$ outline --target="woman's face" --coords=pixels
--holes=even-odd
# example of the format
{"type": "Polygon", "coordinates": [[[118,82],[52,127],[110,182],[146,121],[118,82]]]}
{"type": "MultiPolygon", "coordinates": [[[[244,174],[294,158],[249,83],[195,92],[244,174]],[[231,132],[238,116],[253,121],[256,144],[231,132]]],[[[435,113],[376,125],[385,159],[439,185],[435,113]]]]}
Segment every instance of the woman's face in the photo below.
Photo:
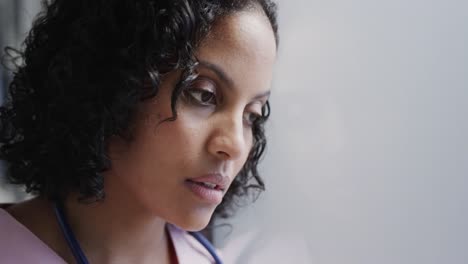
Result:
{"type": "Polygon", "coordinates": [[[106,175],[106,199],[117,196],[145,212],[162,218],[169,222],[187,230],[200,230],[207,225],[216,207],[220,202],[227,189],[246,161],[253,144],[252,121],[261,114],[262,107],[267,101],[271,84],[273,67],[276,54],[275,38],[269,21],[260,10],[235,13],[220,20],[213,28],[195,54],[201,63],[197,68],[199,76],[190,87],[179,99],[177,105],[178,118],[174,121],[160,122],[172,115],[170,99],[174,88],[180,77],[180,72],[169,73],[163,81],[158,94],[155,98],[143,102],[140,113],[133,130],[134,140],[128,143],[114,138],[110,143],[109,154],[114,166],[106,175]],[[218,184],[216,187],[205,185],[201,182],[218,184]]]}

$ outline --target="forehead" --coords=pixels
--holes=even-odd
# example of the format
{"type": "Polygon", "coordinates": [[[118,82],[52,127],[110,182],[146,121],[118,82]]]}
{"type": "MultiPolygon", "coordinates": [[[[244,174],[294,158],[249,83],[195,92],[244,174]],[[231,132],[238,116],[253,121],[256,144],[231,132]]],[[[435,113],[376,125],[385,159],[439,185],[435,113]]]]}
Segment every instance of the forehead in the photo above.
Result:
{"type": "Polygon", "coordinates": [[[212,48],[216,47],[225,48],[231,48],[240,53],[239,55],[257,55],[266,60],[274,58],[276,54],[276,46],[275,37],[269,21],[262,11],[257,8],[252,10],[236,12],[232,14],[222,18],[216,22],[212,29],[202,43],[201,48],[208,46],[212,48]]]}
{"type": "Polygon", "coordinates": [[[246,81],[253,85],[261,86],[265,89],[269,88],[273,67],[276,57],[276,46],[275,37],[272,28],[268,19],[261,10],[253,10],[237,12],[219,19],[214,25],[209,33],[202,42],[196,53],[197,57],[201,60],[210,62],[219,66],[235,80],[240,85],[246,85],[246,81]]]}

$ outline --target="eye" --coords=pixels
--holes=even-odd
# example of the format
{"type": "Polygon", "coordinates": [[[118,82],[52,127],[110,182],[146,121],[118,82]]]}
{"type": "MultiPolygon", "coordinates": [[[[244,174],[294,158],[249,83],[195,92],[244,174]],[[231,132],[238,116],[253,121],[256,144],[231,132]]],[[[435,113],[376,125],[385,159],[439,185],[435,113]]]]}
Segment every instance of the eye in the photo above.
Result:
{"type": "Polygon", "coordinates": [[[211,81],[199,80],[194,83],[193,85],[184,92],[185,97],[191,102],[203,106],[213,106],[217,105],[217,98],[214,86],[211,81]]]}
{"type": "Polygon", "coordinates": [[[189,97],[190,95],[190,99],[199,104],[208,106],[209,105],[216,105],[216,96],[213,92],[206,90],[195,88],[191,88],[186,92],[189,97]]]}
{"type": "Polygon", "coordinates": [[[260,121],[263,117],[261,114],[250,112],[246,112],[244,115],[244,121],[247,125],[248,126],[253,126],[256,122],[260,121]]]}

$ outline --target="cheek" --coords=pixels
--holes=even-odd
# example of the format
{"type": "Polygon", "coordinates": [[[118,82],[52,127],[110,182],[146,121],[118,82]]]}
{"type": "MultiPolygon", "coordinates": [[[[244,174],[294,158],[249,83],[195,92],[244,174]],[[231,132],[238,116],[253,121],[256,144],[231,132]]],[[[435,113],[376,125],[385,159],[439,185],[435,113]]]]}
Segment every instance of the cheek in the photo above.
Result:
{"type": "Polygon", "coordinates": [[[196,144],[200,135],[199,131],[194,127],[188,126],[187,122],[181,122],[180,117],[174,122],[169,121],[158,124],[157,117],[144,119],[139,124],[133,135],[133,141],[124,146],[111,143],[112,154],[110,159],[113,159],[115,164],[114,168],[119,170],[128,172],[132,171],[134,175],[138,175],[158,178],[158,175],[167,174],[169,169],[177,165],[185,166],[188,160],[195,155],[197,149],[196,144]]]}
{"type": "Polygon", "coordinates": [[[152,128],[153,133],[147,137],[151,138],[146,144],[148,145],[149,151],[153,152],[153,158],[162,166],[170,166],[182,168],[186,167],[190,167],[190,163],[199,156],[201,151],[203,138],[202,130],[199,125],[198,127],[196,122],[189,120],[179,110],[179,115],[176,121],[169,121],[161,124],[157,127],[152,128]]]}
{"type": "Polygon", "coordinates": [[[247,127],[245,130],[247,131],[244,133],[244,137],[247,143],[247,149],[249,152],[252,148],[254,144],[254,135],[252,129],[253,128],[247,127]]]}

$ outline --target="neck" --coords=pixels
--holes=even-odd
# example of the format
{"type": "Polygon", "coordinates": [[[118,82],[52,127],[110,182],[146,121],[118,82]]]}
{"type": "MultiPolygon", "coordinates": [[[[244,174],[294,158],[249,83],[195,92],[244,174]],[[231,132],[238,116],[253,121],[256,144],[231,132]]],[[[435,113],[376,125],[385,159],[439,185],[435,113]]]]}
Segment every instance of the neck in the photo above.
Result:
{"type": "Polygon", "coordinates": [[[70,225],[83,251],[91,263],[155,263],[155,260],[160,260],[156,263],[169,263],[170,256],[169,251],[169,241],[170,239],[165,227],[166,223],[163,219],[142,213],[142,211],[124,201],[120,201],[109,195],[103,201],[90,204],[83,204],[78,202],[75,195],[71,195],[65,202],[65,211],[70,225]]]}

